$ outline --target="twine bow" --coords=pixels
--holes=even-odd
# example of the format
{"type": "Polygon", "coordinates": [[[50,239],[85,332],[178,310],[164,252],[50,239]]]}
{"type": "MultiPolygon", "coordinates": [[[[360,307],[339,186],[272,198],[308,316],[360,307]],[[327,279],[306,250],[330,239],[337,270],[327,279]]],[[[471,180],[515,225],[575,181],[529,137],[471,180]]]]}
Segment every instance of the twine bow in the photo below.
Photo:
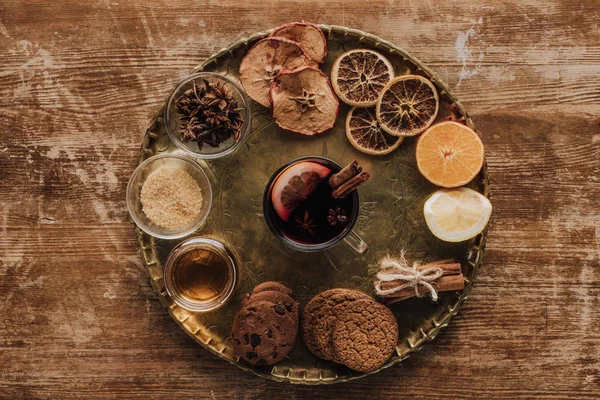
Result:
{"type": "Polygon", "coordinates": [[[414,288],[416,297],[423,297],[424,295],[419,288],[421,286],[429,290],[433,301],[437,301],[438,297],[437,292],[432,284],[442,277],[443,273],[443,269],[435,266],[419,269],[421,265],[414,261],[411,268],[402,251],[400,257],[397,261],[387,257],[381,264],[381,269],[377,274],[378,281],[375,285],[375,290],[378,295],[384,297],[410,287],[414,288]],[[401,285],[385,290],[381,286],[383,282],[397,281],[398,280],[406,282],[401,285]]]}

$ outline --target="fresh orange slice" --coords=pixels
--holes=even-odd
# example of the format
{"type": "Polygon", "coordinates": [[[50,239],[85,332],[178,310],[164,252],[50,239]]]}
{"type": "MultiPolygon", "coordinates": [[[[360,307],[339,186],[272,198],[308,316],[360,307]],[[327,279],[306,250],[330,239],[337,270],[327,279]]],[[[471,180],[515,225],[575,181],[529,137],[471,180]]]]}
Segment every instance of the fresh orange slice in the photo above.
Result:
{"type": "Polygon", "coordinates": [[[436,185],[448,188],[456,187],[464,185],[471,181],[479,172],[483,166],[484,156],[484,146],[478,135],[471,129],[464,125],[449,121],[436,124],[431,127],[420,137],[416,147],[416,158],[418,168],[425,178],[436,185]]]}
{"type": "Polygon", "coordinates": [[[331,170],[323,165],[314,162],[304,161],[293,165],[282,172],[275,180],[271,194],[271,198],[273,205],[275,211],[281,219],[287,222],[292,212],[312,194],[321,180],[326,178],[331,174],[331,170]]]}
{"type": "Polygon", "coordinates": [[[344,53],[337,58],[332,67],[331,78],[333,88],[340,99],[345,103],[351,106],[360,107],[374,106],[380,93],[384,87],[394,76],[394,70],[390,62],[382,55],[374,51],[366,49],[355,49],[344,53]]]}
{"type": "Polygon", "coordinates": [[[391,135],[400,136],[413,136],[421,133],[431,125],[437,116],[439,105],[439,99],[437,91],[432,83],[424,77],[415,75],[405,75],[394,79],[385,86],[378,99],[376,106],[376,116],[382,128],[391,135]]]}
{"type": "Polygon", "coordinates": [[[383,155],[388,154],[397,148],[402,143],[403,137],[391,136],[381,129],[375,115],[375,107],[365,108],[360,108],[354,107],[348,113],[346,120],[346,135],[351,144],[358,150],[364,153],[372,155],[383,155]]]}

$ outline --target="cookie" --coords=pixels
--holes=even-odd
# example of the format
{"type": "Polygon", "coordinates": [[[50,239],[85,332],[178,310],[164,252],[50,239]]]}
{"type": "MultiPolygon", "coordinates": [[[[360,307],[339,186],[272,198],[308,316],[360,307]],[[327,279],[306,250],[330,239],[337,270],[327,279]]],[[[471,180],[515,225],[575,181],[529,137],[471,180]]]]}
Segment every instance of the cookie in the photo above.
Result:
{"type": "Polygon", "coordinates": [[[272,281],[268,281],[260,284],[256,286],[253,290],[252,294],[255,294],[264,291],[275,291],[280,292],[289,296],[292,292],[293,291],[281,283],[272,281]]]}
{"type": "Polygon", "coordinates": [[[240,309],[234,320],[231,334],[234,350],[239,357],[254,365],[271,365],[277,363],[287,356],[293,345],[297,334],[298,326],[286,309],[280,305],[267,301],[253,301],[240,309]]]}
{"type": "Polygon", "coordinates": [[[354,370],[361,372],[373,371],[379,368],[391,357],[398,342],[398,325],[395,317],[389,308],[371,299],[364,299],[355,301],[343,303],[333,307],[333,312],[336,316],[333,326],[332,337],[332,345],[338,362],[342,363],[354,370]]]}
{"type": "Polygon", "coordinates": [[[321,358],[329,360],[336,360],[335,353],[331,341],[331,335],[333,327],[333,323],[336,317],[333,313],[333,307],[346,302],[353,302],[360,299],[367,299],[372,300],[370,296],[362,292],[346,289],[332,289],[320,293],[311,299],[302,312],[301,328],[304,341],[307,347],[312,353],[321,358]]]}
{"type": "MultiPolygon", "coordinates": [[[[277,291],[268,290],[266,291],[262,291],[255,293],[248,297],[242,302],[242,306],[245,306],[251,303],[258,301],[268,301],[275,304],[285,308],[285,309],[290,315],[296,324],[298,324],[298,303],[294,300],[288,295],[277,291]]],[[[281,311],[282,310],[278,309],[275,311],[281,311]]]]}

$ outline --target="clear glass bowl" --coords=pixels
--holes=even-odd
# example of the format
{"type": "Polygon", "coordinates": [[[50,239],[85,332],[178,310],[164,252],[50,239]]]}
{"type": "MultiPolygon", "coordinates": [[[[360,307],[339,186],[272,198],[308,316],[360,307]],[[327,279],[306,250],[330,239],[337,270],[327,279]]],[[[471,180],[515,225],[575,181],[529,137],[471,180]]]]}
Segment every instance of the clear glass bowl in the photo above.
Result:
{"type": "Polygon", "coordinates": [[[172,154],[160,154],[152,157],[144,161],[136,168],[131,177],[128,184],[126,194],[126,200],[129,213],[137,226],[147,233],[155,237],[165,239],[176,239],[189,235],[198,229],[205,221],[210,211],[212,203],[212,189],[208,177],[197,163],[185,156],[172,154]],[[202,204],[195,218],[187,224],[179,227],[167,228],[161,226],[154,223],[147,217],[143,211],[140,197],[142,187],[145,181],[152,172],[163,166],[173,168],[181,169],[189,173],[197,182],[202,192],[202,204]]]}
{"type": "Polygon", "coordinates": [[[192,312],[206,312],[214,310],[225,304],[231,297],[235,289],[237,282],[237,265],[236,260],[232,252],[221,242],[213,239],[200,237],[194,237],[186,240],[177,245],[169,254],[164,264],[164,282],[166,291],[174,302],[181,307],[192,312]],[[219,295],[212,299],[207,301],[201,301],[190,298],[184,295],[175,278],[175,269],[183,256],[189,252],[196,249],[204,249],[209,250],[219,255],[224,260],[228,270],[228,278],[224,288],[219,295]]]}
{"type": "Polygon", "coordinates": [[[233,80],[226,76],[210,72],[199,72],[185,78],[178,83],[169,96],[163,112],[166,130],[171,140],[175,143],[177,147],[189,154],[202,159],[214,159],[228,154],[234,151],[243,141],[250,128],[251,111],[250,107],[250,103],[242,88],[233,80]],[[193,87],[195,81],[198,88],[204,84],[202,79],[206,79],[209,83],[214,84],[221,82],[232,92],[233,96],[238,103],[238,109],[244,119],[244,123],[242,127],[240,139],[236,142],[233,136],[221,144],[217,147],[212,147],[205,144],[200,151],[196,141],[191,140],[185,143],[181,139],[180,119],[181,113],[179,113],[175,105],[178,98],[187,90],[193,87]]]}

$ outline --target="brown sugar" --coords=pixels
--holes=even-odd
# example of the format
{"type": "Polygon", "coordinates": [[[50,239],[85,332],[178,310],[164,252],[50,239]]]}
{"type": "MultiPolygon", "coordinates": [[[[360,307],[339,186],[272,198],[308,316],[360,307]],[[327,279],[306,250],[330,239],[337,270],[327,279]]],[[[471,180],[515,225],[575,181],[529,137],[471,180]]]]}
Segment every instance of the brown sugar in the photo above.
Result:
{"type": "Polygon", "coordinates": [[[187,172],[181,169],[165,167],[161,167],[150,174],[144,183],[141,190],[141,200],[143,211],[148,218],[154,223],[165,228],[173,228],[187,225],[195,219],[202,205],[202,191],[195,179],[187,172]]]}

